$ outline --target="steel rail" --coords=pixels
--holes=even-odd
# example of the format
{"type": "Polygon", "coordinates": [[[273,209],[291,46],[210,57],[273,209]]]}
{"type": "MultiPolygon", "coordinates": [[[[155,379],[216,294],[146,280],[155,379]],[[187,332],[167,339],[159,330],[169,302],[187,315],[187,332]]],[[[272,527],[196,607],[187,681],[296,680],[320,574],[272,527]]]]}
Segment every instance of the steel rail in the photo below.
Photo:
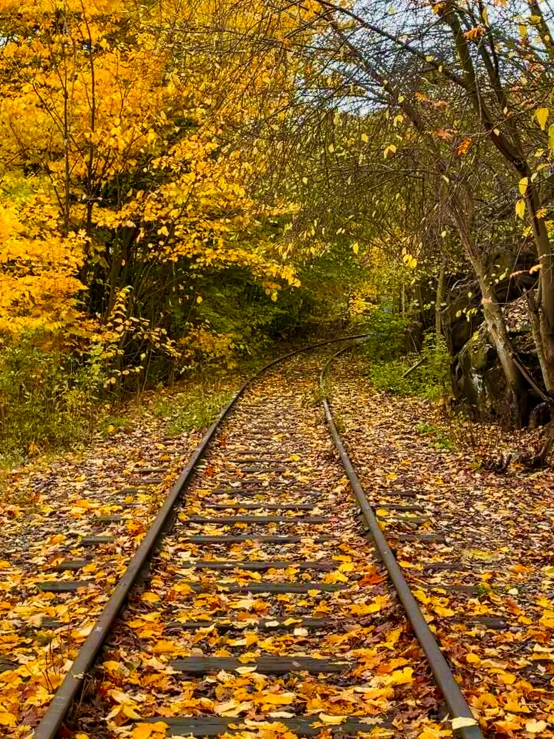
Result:
{"type": "Polygon", "coordinates": [[[207,431],[189,459],[187,464],[170,491],[165,501],[98,618],[91,632],[81,647],[73,664],[60,686],[42,719],[34,731],[33,739],[54,739],[78,694],[87,673],[91,668],[132,588],[149,561],[165,531],[171,523],[173,510],[185,491],[198,463],[204,455],[210,443],[219,427],[248,387],[268,370],[279,363],[299,354],[331,344],[354,339],[367,338],[367,333],[321,341],[290,352],[267,363],[246,380],[207,431]]]}
{"type": "MultiPolygon", "coordinates": [[[[322,370],[320,377],[320,386],[323,399],[322,404],[330,433],[372,537],[379,556],[386,568],[390,578],[412,626],[417,639],[425,655],[453,720],[458,719],[475,720],[452,671],[420,608],[386,539],[373,509],[368,500],[360,480],[348,455],[334,421],[325,387],[325,382],[329,370],[334,360],[358,344],[354,343],[342,349],[329,358],[322,370]]],[[[462,727],[455,731],[456,735],[462,739],[484,739],[479,725],[475,722],[473,725],[462,727]]]]}

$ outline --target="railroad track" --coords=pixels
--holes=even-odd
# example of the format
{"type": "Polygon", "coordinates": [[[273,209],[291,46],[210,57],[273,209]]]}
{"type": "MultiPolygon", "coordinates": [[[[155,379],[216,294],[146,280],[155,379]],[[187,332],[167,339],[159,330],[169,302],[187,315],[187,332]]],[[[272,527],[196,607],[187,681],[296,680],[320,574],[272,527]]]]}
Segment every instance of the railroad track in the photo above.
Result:
{"type": "MultiPolygon", "coordinates": [[[[328,348],[306,356],[292,356],[267,368],[209,430],[165,502],[35,732],[34,739],[54,739],[63,725],[63,736],[84,734],[91,738],[150,736],[212,736],[274,727],[272,736],[334,734],[342,736],[413,736],[429,722],[454,719],[458,737],[477,739],[482,736],[451,672],[383,536],[340,440],[327,400],[323,407],[331,433],[326,429],[319,406],[319,373],[329,359],[328,348]]],[[[83,583],[63,577],[58,597],[83,583]]],[[[391,510],[408,511],[411,506],[390,502],[391,510]]],[[[66,569],[78,572],[82,563],[70,562],[66,569]]]]}

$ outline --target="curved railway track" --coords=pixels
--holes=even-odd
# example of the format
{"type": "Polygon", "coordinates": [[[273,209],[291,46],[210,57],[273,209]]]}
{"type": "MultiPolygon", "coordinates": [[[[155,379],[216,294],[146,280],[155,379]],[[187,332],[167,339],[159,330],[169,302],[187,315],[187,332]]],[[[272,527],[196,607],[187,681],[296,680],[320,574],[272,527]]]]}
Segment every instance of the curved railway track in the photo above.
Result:
{"type": "MultiPolygon", "coordinates": [[[[213,736],[272,725],[300,736],[335,733],[341,736],[412,736],[431,721],[455,719],[456,735],[468,739],[483,737],[445,660],[387,544],[340,439],[327,399],[323,405],[331,437],[321,417],[319,373],[330,365],[329,350],[322,348],[305,359],[296,352],[269,364],[253,381],[246,383],[203,438],[152,524],[34,734],[34,739],[55,739],[63,725],[63,737],[84,734],[91,738],[155,736],[155,727],[163,724],[168,736],[213,736]]],[[[68,563],[68,569],[79,570],[79,563],[68,563]]]]}

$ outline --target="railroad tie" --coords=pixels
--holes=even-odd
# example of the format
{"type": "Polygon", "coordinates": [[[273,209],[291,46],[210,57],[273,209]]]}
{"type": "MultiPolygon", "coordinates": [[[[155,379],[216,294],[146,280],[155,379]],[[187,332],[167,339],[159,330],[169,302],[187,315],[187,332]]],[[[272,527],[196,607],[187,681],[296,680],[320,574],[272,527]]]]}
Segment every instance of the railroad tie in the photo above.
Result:
{"type": "Polygon", "coordinates": [[[257,510],[261,509],[270,510],[304,510],[306,511],[313,510],[314,506],[312,504],[304,503],[265,503],[261,500],[260,503],[247,503],[239,501],[238,502],[226,503],[214,503],[208,502],[204,503],[205,507],[210,508],[218,509],[257,510]]]}
{"type": "Polygon", "coordinates": [[[73,560],[66,560],[53,567],[52,570],[55,572],[76,571],[87,565],[92,563],[92,560],[88,559],[77,559],[73,560]]]}
{"type": "Polygon", "coordinates": [[[402,497],[415,497],[419,494],[414,491],[407,491],[405,490],[399,491],[391,489],[387,489],[383,490],[380,490],[378,494],[382,495],[402,497]]]}
{"type": "Polygon", "coordinates": [[[268,675],[284,675],[296,672],[307,672],[311,674],[321,674],[344,673],[354,664],[346,661],[335,661],[326,659],[303,656],[289,656],[277,657],[273,655],[264,655],[258,657],[250,663],[244,663],[237,658],[229,657],[187,657],[171,661],[170,664],[173,669],[188,675],[206,675],[212,673],[217,673],[223,670],[227,672],[233,672],[240,668],[247,666],[255,667],[257,673],[268,675]]]}
{"type": "Polygon", "coordinates": [[[291,470],[284,466],[276,466],[266,469],[259,467],[237,467],[238,471],[242,474],[266,474],[283,473],[291,470]]]}
{"type": "Polygon", "coordinates": [[[242,460],[243,462],[245,457],[249,461],[253,458],[258,458],[263,457],[275,459],[275,461],[284,461],[281,455],[276,454],[278,453],[266,452],[257,452],[254,450],[233,450],[233,454],[243,456],[242,460]]]}
{"type": "Polygon", "coordinates": [[[295,517],[291,516],[287,517],[283,516],[243,516],[221,517],[191,516],[185,519],[180,519],[184,522],[200,524],[229,525],[238,523],[259,524],[286,523],[319,524],[328,523],[332,520],[327,517],[315,517],[299,516],[295,517]]]}
{"type": "Polygon", "coordinates": [[[296,618],[292,617],[284,620],[274,619],[262,619],[252,622],[248,621],[244,622],[230,621],[223,619],[215,621],[177,621],[167,624],[165,631],[209,629],[213,626],[220,632],[237,631],[241,632],[249,628],[254,628],[260,631],[290,631],[300,627],[310,630],[329,630],[339,628],[344,625],[344,622],[327,618],[296,618]]]}
{"type": "Polygon", "coordinates": [[[397,511],[401,512],[418,511],[425,511],[424,507],[420,505],[411,505],[393,504],[385,502],[372,503],[373,507],[376,510],[381,508],[389,510],[397,511]]]}
{"type": "Polygon", "coordinates": [[[462,563],[450,562],[431,562],[423,565],[423,571],[427,571],[431,572],[435,571],[450,570],[454,571],[463,570],[469,570],[470,566],[466,564],[462,563]]]}
{"type": "Polygon", "coordinates": [[[259,495],[266,495],[287,494],[304,495],[312,497],[322,497],[322,491],[309,490],[301,488],[299,489],[292,489],[288,487],[277,489],[273,485],[264,487],[252,488],[242,487],[216,488],[209,490],[209,494],[222,495],[230,495],[235,496],[238,494],[246,496],[259,495]]]}
{"type": "Polygon", "coordinates": [[[99,535],[97,536],[92,536],[84,537],[79,543],[80,546],[94,546],[100,544],[111,543],[115,541],[115,537],[110,535],[99,535]]]}
{"type": "MultiPolygon", "coordinates": [[[[246,456],[238,458],[230,458],[228,461],[231,463],[239,465],[248,464],[259,464],[282,465],[286,460],[279,458],[272,457],[264,455],[260,455],[256,456],[246,456]]],[[[239,452],[235,452],[236,455],[239,452]]]]}
{"type": "Polygon", "coordinates": [[[217,570],[226,569],[234,569],[258,571],[263,571],[271,569],[286,569],[291,568],[321,570],[322,571],[331,571],[339,566],[340,562],[319,560],[317,561],[273,561],[269,560],[245,561],[198,560],[187,562],[192,568],[201,569],[213,569],[217,570]]]}
{"type": "Polygon", "coordinates": [[[89,579],[90,580],[62,581],[46,581],[38,584],[37,586],[42,592],[61,593],[65,593],[74,592],[82,588],[90,586],[94,581],[89,579]]]}
{"type": "Polygon", "coordinates": [[[131,518],[120,515],[99,515],[101,516],[96,516],[92,518],[92,522],[111,523],[117,523],[121,522],[125,520],[132,520],[131,518]]]}
{"type": "Polygon", "coordinates": [[[196,535],[184,537],[180,541],[200,544],[205,543],[223,544],[228,543],[235,543],[243,541],[254,541],[266,543],[280,543],[284,544],[293,543],[299,543],[308,540],[318,543],[330,541],[337,541],[336,537],[328,535],[315,537],[307,535],[301,536],[298,535],[290,536],[268,535],[247,534],[243,535],[196,535]]]}
{"type": "Polygon", "coordinates": [[[443,535],[433,534],[413,533],[415,534],[397,534],[391,530],[390,535],[391,539],[394,539],[400,541],[411,541],[415,542],[420,541],[425,542],[446,543],[445,537],[443,535]]]}
{"type": "Polygon", "coordinates": [[[416,516],[408,517],[410,516],[400,517],[392,517],[379,515],[379,512],[375,513],[378,519],[384,519],[386,523],[403,524],[407,523],[418,524],[428,523],[430,519],[426,516],[422,517],[420,516],[416,516]]]}
{"type": "Polygon", "coordinates": [[[255,732],[258,728],[263,731],[267,724],[278,723],[286,726],[289,731],[298,736],[308,737],[317,736],[324,730],[329,730],[332,734],[349,735],[355,735],[359,733],[369,733],[377,726],[387,727],[392,725],[386,717],[380,716],[370,716],[364,721],[364,717],[347,717],[338,725],[323,725],[318,716],[311,716],[288,718],[273,718],[269,717],[260,722],[250,721],[244,723],[244,719],[239,717],[231,718],[212,716],[201,716],[199,717],[183,717],[171,718],[161,717],[144,719],[143,722],[154,723],[160,721],[167,725],[167,736],[215,737],[225,734],[236,734],[246,731],[255,732]]]}
{"type": "MultiPolygon", "coordinates": [[[[334,592],[347,589],[348,586],[344,584],[328,584],[317,582],[298,583],[290,582],[254,582],[243,584],[216,582],[218,583],[210,583],[214,590],[230,593],[238,593],[242,594],[251,593],[276,593],[280,594],[293,593],[310,593],[311,591],[326,592],[334,592]]],[[[206,584],[185,581],[185,584],[189,586],[191,590],[197,593],[204,593],[211,592],[206,584]]]]}

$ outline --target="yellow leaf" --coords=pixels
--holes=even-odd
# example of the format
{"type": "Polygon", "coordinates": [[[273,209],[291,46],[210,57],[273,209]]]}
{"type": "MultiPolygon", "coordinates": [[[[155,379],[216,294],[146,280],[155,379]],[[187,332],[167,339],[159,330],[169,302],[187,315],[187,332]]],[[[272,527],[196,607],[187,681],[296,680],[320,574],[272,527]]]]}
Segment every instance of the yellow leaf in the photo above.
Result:
{"type": "Polygon", "coordinates": [[[199,303],[201,303],[203,300],[202,296],[198,295],[196,298],[196,302],[199,303]]]}
{"type": "Polygon", "coordinates": [[[330,153],[333,153],[335,150],[334,146],[332,144],[330,145],[329,145],[328,149],[330,153]]]}
{"type": "Polygon", "coordinates": [[[368,138],[367,134],[363,133],[361,136],[361,140],[365,143],[367,143],[369,140],[369,136],[368,138]]]}
{"type": "Polygon", "coordinates": [[[161,640],[156,642],[152,648],[153,653],[160,653],[173,652],[175,649],[175,644],[169,641],[165,640],[161,640]]]}
{"type": "Polygon", "coordinates": [[[384,606],[388,605],[388,600],[387,596],[383,596],[377,595],[372,603],[366,604],[354,604],[350,606],[350,611],[352,615],[361,615],[361,616],[379,612],[384,606]]]}
{"type": "Polygon", "coordinates": [[[530,713],[529,707],[520,705],[516,700],[509,700],[503,707],[504,711],[512,713],[530,713]]]}
{"type": "Polygon", "coordinates": [[[133,707],[128,705],[124,705],[122,708],[122,713],[129,718],[134,719],[140,719],[141,717],[139,713],[137,713],[133,707]]]}
{"type": "Polygon", "coordinates": [[[466,717],[457,717],[451,720],[452,729],[455,730],[459,729],[473,726],[477,725],[477,721],[475,719],[466,717]]]}
{"type": "Polygon", "coordinates": [[[399,685],[408,684],[413,682],[413,669],[410,667],[406,667],[401,670],[395,670],[390,676],[390,685],[399,685]]]}
{"type": "Polygon", "coordinates": [[[14,714],[3,711],[0,710],[0,726],[14,727],[17,725],[16,718],[14,714]]]}
{"type": "Polygon", "coordinates": [[[444,729],[442,725],[433,723],[423,729],[422,733],[418,734],[417,739],[441,739],[444,737],[448,737],[452,736],[452,732],[448,729],[444,729]]]}
{"type": "Polygon", "coordinates": [[[155,732],[165,734],[167,729],[168,725],[161,721],[153,723],[141,723],[136,725],[131,735],[131,739],[148,739],[155,732]]]}
{"type": "Polygon", "coordinates": [[[525,177],[520,180],[519,185],[519,191],[522,196],[526,193],[528,187],[529,181],[529,177],[525,177]]]}
{"type": "MultiPolygon", "coordinates": [[[[554,566],[545,566],[542,571],[547,577],[551,577],[554,578],[554,566]]],[[[539,267],[540,267],[540,265],[536,265],[530,269],[534,270],[539,267]]]]}
{"type": "Polygon", "coordinates": [[[515,675],[504,670],[497,670],[496,672],[501,680],[505,685],[510,685],[512,684],[517,680],[515,675]]]}
{"type": "Polygon", "coordinates": [[[453,616],[455,612],[452,609],[438,605],[433,605],[433,609],[436,614],[441,617],[448,617],[453,616]]]}
{"type": "Polygon", "coordinates": [[[521,219],[523,219],[525,212],[525,202],[522,198],[516,202],[515,211],[517,216],[521,219]]]}
{"type": "Polygon", "coordinates": [[[107,670],[109,671],[116,672],[122,667],[120,663],[112,660],[110,660],[102,663],[102,667],[107,670]]]}
{"type": "Polygon", "coordinates": [[[143,593],[141,597],[141,600],[151,603],[158,602],[161,598],[156,594],[150,591],[146,591],[148,592],[143,593]]]}
{"type": "Polygon", "coordinates": [[[539,623],[546,628],[554,629],[554,611],[545,610],[541,618],[540,619],[539,623]]]}
{"type": "Polygon", "coordinates": [[[344,722],[346,716],[336,715],[331,715],[320,713],[319,718],[323,723],[331,725],[338,725],[344,722]]]}
{"type": "Polygon", "coordinates": [[[241,675],[249,674],[255,672],[258,666],[254,665],[245,665],[237,668],[235,668],[235,671],[241,675]]]}
{"type": "Polygon", "coordinates": [[[352,246],[353,253],[357,255],[359,251],[359,246],[358,242],[355,242],[352,246]]]}
{"type": "Polygon", "coordinates": [[[116,703],[120,704],[135,705],[135,702],[130,696],[123,692],[115,689],[109,691],[110,696],[116,703]]]}
{"type": "Polygon", "coordinates": [[[470,664],[479,664],[481,660],[480,659],[477,655],[473,653],[469,653],[466,657],[466,661],[470,664]]]}
{"type": "Polygon", "coordinates": [[[525,723],[525,728],[528,733],[540,733],[544,731],[547,727],[547,723],[543,720],[538,721],[534,719],[531,719],[525,723]]]}
{"type": "Polygon", "coordinates": [[[339,566],[339,570],[343,572],[352,572],[355,568],[355,567],[354,563],[350,562],[345,562],[339,566]]]}
{"type": "Polygon", "coordinates": [[[542,130],[545,130],[546,125],[549,115],[549,108],[540,108],[535,111],[535,117],[540,126],[542,130]]]}
{"type": "Polygon", "coordinates": [[[295,693],[291,692],[277,694],[273,693],[269,693],[260,698],[261,702],[265,704],[278,705],[285,705],[293,703],[295,699],[295,693]]]}
{"type": "Polygon", "coordinates": [[[414,596],[421,602],[425,604],[428,604],[431,600],[424,591],[420,590],[416,590],[415,592],[414,590],[414,596]]]}

